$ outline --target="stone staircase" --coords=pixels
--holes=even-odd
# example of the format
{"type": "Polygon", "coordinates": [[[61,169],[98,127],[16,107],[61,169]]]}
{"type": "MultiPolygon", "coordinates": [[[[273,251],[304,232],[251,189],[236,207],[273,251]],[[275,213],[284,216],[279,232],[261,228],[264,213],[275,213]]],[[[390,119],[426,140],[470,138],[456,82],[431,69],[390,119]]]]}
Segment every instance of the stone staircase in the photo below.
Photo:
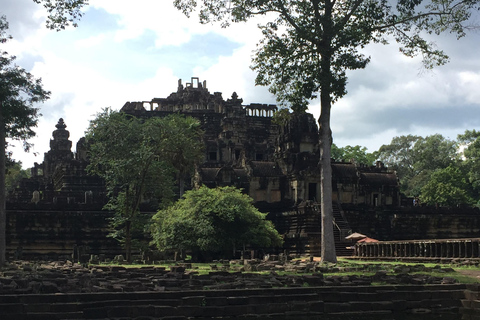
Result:
{"type": "MultiPolygon", "coordinates": [[[[320,255],[321,249],[320,245],[321,241],[321,214],[320,203],[314,202],[310,204],[309,210],[298,212],[283,213],[279,219],[274,222],[281,232],[287,235],[285,242],[285,247],[292,253],[308,254],[316,256],[320,255]]],[[[346,249],[353,244],[344,239],[351,233],[351,229],[348,223],[342,214],[339,204],[333,202],[333,213],[334,225],[333,227],[336,252],[337,256],[353,256],[353,249],[346,249]]]]}
{"type": "Polygon", "coordinates": [[[146,320],[155,319],[161,320],[174,319],[178,320],[219,318],[226,319],[235,319],[239,317],[247,319],[273,318],[278,319],[311,319],[315,318],[330,319],[405,319],[439,319],[460,320],[461,300],[465,298],[465,284],[452,285],[368,286],[334,287],[313,287],[224,290],[162,292],[100,293],[23,295],[0,295],[0,312],[2,320],[120,319],[146,320]]]}
{"type": "Polygon", "coordinates": [[[351,233],[351,229],[348,223],[343,216],[341,212],[340,204],[334,202],[333,205],[334,232],[335,247],[337,256],[353,256],[353,249],[346,249],[352,245],[351,242],[345,240],[345,237],[351,233]]]}

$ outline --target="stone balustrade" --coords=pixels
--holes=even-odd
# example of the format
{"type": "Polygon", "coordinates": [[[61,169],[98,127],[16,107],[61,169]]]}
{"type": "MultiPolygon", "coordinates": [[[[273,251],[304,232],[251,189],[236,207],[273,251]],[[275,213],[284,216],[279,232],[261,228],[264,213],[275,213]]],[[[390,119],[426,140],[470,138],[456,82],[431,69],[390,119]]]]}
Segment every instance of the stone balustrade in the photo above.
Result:
{"type": "Polygon", "coordinates": [[[401,258],[480,258],[480,238],[468,238],[466,239],[446,239],[424,240],[387,241],[357,243],[354,247],[354,256],[359,257],[401,258]]]}

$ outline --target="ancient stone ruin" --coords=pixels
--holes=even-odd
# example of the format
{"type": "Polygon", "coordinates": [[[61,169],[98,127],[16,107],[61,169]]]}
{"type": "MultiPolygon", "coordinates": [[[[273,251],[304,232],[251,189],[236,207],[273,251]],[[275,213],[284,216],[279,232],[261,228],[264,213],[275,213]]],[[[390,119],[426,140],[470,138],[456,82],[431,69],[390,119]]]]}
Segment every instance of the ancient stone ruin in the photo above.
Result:
{"type": "MultiPolygon", "coordinates": [[[[165,98],[154,98],[150,101],[126,102],[121,111],[139,117],[162,117],[175,112],[194,117],[200,121],[204,132],[205,158],[198,166],[195,174],[185,183],[191,187],[202,184],[211,187],[231,185],[242,189],[251,196],[260,210],[270,214],[266,217],[272,220],[280,233],[285,235],[285,247],[280,249],[293,253],[320,254],[320,226],[319,211],[320,186],[318,125],[311,114],[293,114],[285,126],[273,123],[273,116],[277,109],[275,105],[257,104],[245,105],[235,92],[226,101],[220,92],[209,93],[206,82],[194,77],[185,85],[179,80],[177,90],[165,98]]],[[[85,169],[88,163],[84,137],[77,142],[75,153],[71,151],[72,144],[64,122],[61,118],[53,132],[49,151],[45,153],[43,162],[34,166],[31,178],[23,180],[16,190],[9,194],[7,205],[7,250],[10,256],[49,254],[53,256],[77,254],[115,254],[119,252],[118,246],[113,240],[105,238],[108,231],[106,219],[111,214],[101,209],[106,201],[104,182],[97,177],[88,175],[85,169]]],[[[381,240],[417,239],[435,238],[439,236],[435,229],[442,225],[457,237],[471,237],[480,230],[480,220],[477,213],[466,209],[448,216],[450,221],[436,217],[436,225],[429,225],[428,215],[435,215],[432,211],[416,213],[417,208],[406,207],[400,196],[396,174],[378,162],[376,166],[365,166],[350,162],[333,162],[334,229],[337,253],[341,255],[350,255],[353,251],[346,248],[352,245],[344,238],[354,230],[381,240]],[[416,225],[413,221],[418,218],[426,224],[416,225]]]]}

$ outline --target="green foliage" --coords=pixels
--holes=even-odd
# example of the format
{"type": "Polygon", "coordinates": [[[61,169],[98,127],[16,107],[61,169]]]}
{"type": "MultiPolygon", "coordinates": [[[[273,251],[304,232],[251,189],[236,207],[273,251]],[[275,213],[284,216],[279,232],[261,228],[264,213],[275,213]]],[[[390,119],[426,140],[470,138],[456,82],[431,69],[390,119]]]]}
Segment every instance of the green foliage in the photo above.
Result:
{"type": "Polygon", "coordinates": [[[442,135],[436,134],[424,138],[419,136],[412,135],[395,137],[389,145],[382,145],[376,154],[377,158],[396,171],[399,177],[401,190],[408,196],[419,196],[422,188],[429,180],[433,172],[440,169],[444,169],[456,163],[458,159],[456,142],[445,138],[442,135]]]}
{"type": "Polygon", "coordinates": [[[305,111],[310,100],[320,95],[321,112],[319,121],[320,131],[322,232],[322,260],[335,262],[332,222],[331,147],[331,131],[330,126],[331,104],[346,95],[347,71],[365,68],[371,58],[360,52],[366,45],[373,42],[386,44],[391,36],[401,45],[400,51],[408,57],[422,54],[425,67],[444,64],[449,58],[438,49],[421,37],[427,33],[453,32],[459,37],[463,37],[472,11],[480,9],[479,1],[450,0],[398,0],[394,6],[388,0],[281,0],[277,1],[255,0],[174,0],[174,5],[188,16],[197,9],[201,23],[220,22],[226,27],[233,22],[241,22],[258,15],[265,15],[267,22],[259,26],[263,36],[254,54],[252,69],[257,72],[256,84],[269,86],[269,91],[276,95],[277,100],[298,112],[305,111]]]}
{"type": "Polygon", "coordinates": [[[367,152],[367,148],[358,145],[354,146],[348,145],[344,147],[338,147],[334,144],[332,144],[332,159],[339,161],[349,161],[353,160],[356,164],[362,164],[370,166],[374,164],[376,158],[375,154],[367,152]]]}
{"type": "Polygon", "coordinates": [[[290,120],[292,115],[289,110],[288,108],[281,108],[276,112],[274,113],[273,118],[273,122],[278,125],[283,126],[285,126],[290,120]]]}
{"type": "Polygon", "coordinates": [[[112,220],[113,231],[111,236],[123,242],[127,251],[127,260],[129,260],[131,247],[131,233],[143,224],[139,222],[139,209],[141,202],[149,200],[152,204],[160,200],[168,204],[173,200],[173,179],[176,170],[181,170],[185,173],[189,172],[196,158],[191,158],[198,148],[201,131],[198,130],[198,121],[191,119],[187,119],[179,115],[174,115],[163,118],[150,118],[143,120],[118,112],[105,109],[90,124],[86,137],[90,163],[87,169],[91,174],[96,174],[105,179],[109,200],[105,208],[115,212],[115,216],[112,220]]]}
{"type": "Polygon", "coordinates": [[[168,125],[168,142],[163,151],[163,155],[174,168],[176,173],[176,176],[179,187],[179,196],[181,197],[184,192],[184,182],[187,176],[191,173],[193,173],[195,164],[201,161],[204,156],[204,144],[199,140],[203,135],[200,125],[200,122],[191,117],[185,117],[176,115],[172,115],[165,118],[168,125]]]}
{"type": "MultiPolygon", "coordinates": [[[[4,130],[7,138],[23,141],[25,149],[29,149],[30,145],[26,140],[36,135],[32,128],[37,126],[39,110],[33,106],[39,102],[43,102],[49,98],[50,92],[43,89],[41,79],[35,79],[33,75],[27,72],[22,68],[14,64],[15,57],[9,56],[7,52],[0,52],[0,114],[3,118],[4,130]]],[[[0,43],[4,43],[12,38],[7,34],[8,26],[5,16],[0,16],[0,43]]]]}
{"type": "Polygon", "coordinates": [[[476,205],[480,207],[480,132],[475,130],[466,130],[464,134],[459,135],[458,138],[459,143],[464,147],[463,153],[464,159],[464,165],[468,180],[472,186],[475,191],[476,199],[477,201],[476,205]]]}
{"type": "Polygon", "coordinates": [[[328,91],[333,102],[346,94],[346,71],[364,68],[370,59],[358,51],[371,42],[387,44],[391,35],[401,46],[401,52],[408,56],[423,55],[424,65],[430,67],[443,64],[448,61],[448,57],[433,44],[422,38],[425,33],[438,33],[446,31],[454,33],[459,37],[463,37],[472,11],[479,8],[477,1],[447,0],[419,1],[415,0],[400,0],[394,5],[387,1],[350,0],[334,1],[325,0],[315,1],[300,0],[294,1],[234,0],[229,1],[215,0],[175,0],[173,5],[188,15],[197,10],[201,23],[221,22],[224,27],[233,22],[241,22],[258,15],[268,15],[269,22],[259,26],[263,34],[253,61],[253,69],[258,71],[257,84],[270,86],[270,90],[282,101],[301,109],[306,107],[308,100],[314,98],[321,88],[328,91]]]}
{"type": "Polygon", "coordinates": [[[30,176],[28,171],[23,169],[22,170],[22,166],[21,162],[12,161],[7,167],[6,177],[5,182],[5,187],[7,192],[15,189],[23,178],[27,178],[30,176]]]}
{"type": "Polygon", "coordinates": [[[83,15],[82,10],[81,12],[82,7],[88,5],[88,0],[33,0],[35,3],[40,4],[46,9],[48,13],[47,22],[47,28],[52,29],[59,31],[70,25],[77,27],[77,22],[83,15]]]}
{"type": "Polygon", "coordinates": [[[275,229],[271,221],[265,220],[266,215],[258,211],[253,205],[252,200],[248,195],[242,194],[240,190],[233,187],[225,187],[213,189],[203,186],[197,190],[186,191],[184,198],[179,200],[173,205],[157,213],[153,218],[153,224],[152,233],[154,242],[160,250],[183,250],[220,252],[246,245],[265,247],[279,246],[283,243],[281,237],[275,229]]]}
{"type": "Polygon", "coordinates": [[[431,171],[441,168],[446,168],[454,163],[458,157],[457,151],[458,147],[456,141],[445,139],[441,134],[436,134],[425,137],[427,138],[421,138],[416,142],[414,147],[415,161],[414,168],[416,172],[431,171]]]}
{"type": "MultiPolygon", "coordinates": [[[[40,79],[36,79],[28,72],[14,64],[15,57],[10,57],[6,51],[0,53],[0,267],[5,263],[5,253],[6,245],[5,232],[6,220],[5,197],[5,184],[6,154],[7,138],[23,141],[24,149],[28,150],[30,146],[27,140],[35,135],[35,133],[32,128],[36,126],[40,115],[37,108],[33,107],[36,103],[46,101],[49,97],[50,92],[44,90],[40,79]]],[[[7,42],[12,37],[7,35],[8,25],[5,16],[0,16],[0,44],[7,42]]]]}
{"type": "Polygon", "coordinates": [[[469,193],[470,186],[466,180],[464,174],[458,167],[450,166],[446,168],[437,170],[433,172],[427,184],[421,189],[421,201],[429,205],[452,206],[463,204],[472,204],[473,200],[469,193]]]}

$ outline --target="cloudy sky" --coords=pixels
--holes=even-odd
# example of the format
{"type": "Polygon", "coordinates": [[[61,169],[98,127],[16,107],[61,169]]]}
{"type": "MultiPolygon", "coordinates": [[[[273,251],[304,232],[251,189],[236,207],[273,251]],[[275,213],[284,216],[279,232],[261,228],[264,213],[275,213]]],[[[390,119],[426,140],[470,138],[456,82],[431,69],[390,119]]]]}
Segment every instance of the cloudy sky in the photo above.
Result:
{"type": "MultiPolygon", "coordinates": [[[[37,137],[33,140],[35,153],[26,154],[18,147],[14,148],[14,157],[28,167],[43,160],[43,153],[49,150],[49,140],[59,118],[64,118],[74,147],[87,128],[89,120],[105,107],[120,109],[126,101],[148,101],[155,97],[163,98],[176,90],[178,78],[186,82],[193,76],[206,80],[209,92],[220,91],[227,100],[235,90],[245,103],[275,103],[275,99],[265,87],[254,87],[255,74],[249,69],[252,52],[260,36],[255,21],[245,24],[238,24],[224,30],[216,25],[200,25],[196,17],[188,19],[174,8],[170,0],[91,0],[78,27],[59,32],[45,29],[45,11],[31,0],[0,0],[0,14],[6,15],[10,25],[10,34],[15,38],[3,47],[11,54],[17,56],[17,64],[43,79],[44,87],[52,92],[51,99],[39,106],[43,115],[37,129],[37,137]]],[[[332,125],[334,141],[338,146],[353,145],[366,146],[369,151],[375,151],[383,144],[388,144],[394,136],[413,134],[424,136],[439,133],[452,139],[467,129],[480,129],[480,30],[460,40],[451,35],[443,35],[433,39],[451,58],[450,64],[428,71],[422,70],[421,59],[404,58],[395,46],[371,45],[364,50],[373,60],[365,69],[349,73],[348,95],[333,106],[332,125]]],[[[313,101],[310,110],[316,117],[319,113],[319,101],[313,101]]]]}

